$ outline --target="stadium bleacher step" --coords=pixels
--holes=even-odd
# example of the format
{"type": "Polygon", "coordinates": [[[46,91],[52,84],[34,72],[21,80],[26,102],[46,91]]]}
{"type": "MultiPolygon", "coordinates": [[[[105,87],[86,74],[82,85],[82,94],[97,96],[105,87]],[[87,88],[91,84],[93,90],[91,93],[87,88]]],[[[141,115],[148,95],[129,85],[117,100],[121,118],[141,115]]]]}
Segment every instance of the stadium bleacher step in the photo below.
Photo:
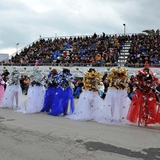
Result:
{"type": "Polygon", "coordinates": [[[120,50],[120,54],[118,60],[118,65],[123,66],[125,65],[123,64],[125,64],[129,54],[129,51],[131,42],[130,41],[126,41],[121,51],[120,50]]]}

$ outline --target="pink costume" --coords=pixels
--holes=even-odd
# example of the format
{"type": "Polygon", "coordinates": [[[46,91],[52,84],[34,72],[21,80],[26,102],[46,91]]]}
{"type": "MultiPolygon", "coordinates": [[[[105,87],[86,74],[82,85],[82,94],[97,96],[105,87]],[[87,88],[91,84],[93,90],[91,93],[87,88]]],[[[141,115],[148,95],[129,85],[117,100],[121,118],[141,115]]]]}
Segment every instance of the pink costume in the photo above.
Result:
{"type": "Polygon", "coordinates": [[[1,104],[3,93],[4,95],[4,86],[5,82],[4,82],[2,77],[0,72],[0,102],[1,104]]]}

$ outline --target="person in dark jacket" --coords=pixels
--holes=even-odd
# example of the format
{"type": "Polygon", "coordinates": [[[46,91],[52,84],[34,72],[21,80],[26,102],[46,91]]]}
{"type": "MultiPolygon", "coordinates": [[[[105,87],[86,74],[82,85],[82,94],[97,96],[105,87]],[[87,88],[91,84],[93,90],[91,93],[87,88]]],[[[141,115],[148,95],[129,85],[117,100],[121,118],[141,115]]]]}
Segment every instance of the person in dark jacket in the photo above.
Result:
{"type": "Polygon", "coordinates": [[[6,89],[6,83],[8,79],[8,75],[10,74],[6,68],[5,71],[4,69],[2,75],[3,79],[5,82],[4,88],[6,89]]]}

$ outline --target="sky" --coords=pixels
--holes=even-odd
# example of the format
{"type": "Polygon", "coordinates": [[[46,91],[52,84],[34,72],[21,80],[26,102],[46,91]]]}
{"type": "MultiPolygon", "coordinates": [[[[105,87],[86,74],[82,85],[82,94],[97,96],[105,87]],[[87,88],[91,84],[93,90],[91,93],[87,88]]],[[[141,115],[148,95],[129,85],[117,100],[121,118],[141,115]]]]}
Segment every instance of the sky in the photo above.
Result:
{"type": "Polygon", "coordinates": [[[18,50],[20,50],[36,41],[41,37],[43,38],[76,36],[93,35],[94,33],[101,34],[103,32],[107,34],[124,34],[124,28],[126,34],[142,33],[143,30],[147,30],[152,29],[156,30],[160,28],[160,19],[159,21],[160,13],[159,7],[160,5],[160,0],[0,0],[0,53],[6,53],[10,55],[14,54],[18,50]],[[125,29],[123,24],[126,24],[125,29]]]}

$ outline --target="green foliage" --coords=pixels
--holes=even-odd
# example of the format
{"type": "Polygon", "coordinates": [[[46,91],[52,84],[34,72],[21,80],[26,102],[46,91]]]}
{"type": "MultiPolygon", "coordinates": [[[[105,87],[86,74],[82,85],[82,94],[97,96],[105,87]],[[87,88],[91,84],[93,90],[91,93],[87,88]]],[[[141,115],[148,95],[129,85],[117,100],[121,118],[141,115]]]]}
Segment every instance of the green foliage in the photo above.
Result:
{"type": "Polygon", "coordinates": [[[160,30],[159,29],[155,30],[153,29],[149,29],[151,30],[145,30],[141,31],[144,32],[148,34],[149,35],[155,35],[155,34],[159,35],[160,34],[160,30]]]}

